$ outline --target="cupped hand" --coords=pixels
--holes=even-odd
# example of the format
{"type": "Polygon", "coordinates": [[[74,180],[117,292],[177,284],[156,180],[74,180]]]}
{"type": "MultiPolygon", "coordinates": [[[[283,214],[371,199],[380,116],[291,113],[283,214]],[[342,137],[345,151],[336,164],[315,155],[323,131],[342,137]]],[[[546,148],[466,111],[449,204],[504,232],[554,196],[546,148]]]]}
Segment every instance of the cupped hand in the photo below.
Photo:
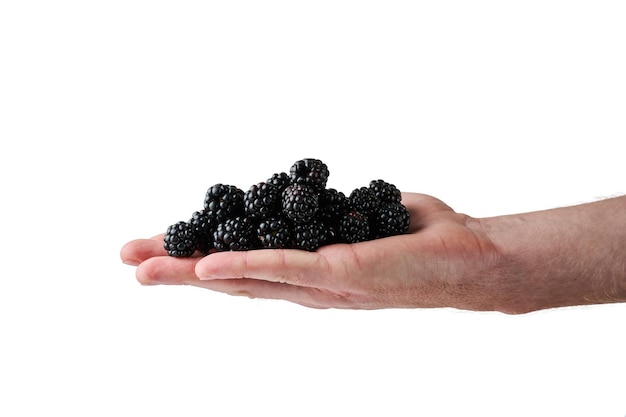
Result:
{"type": "Polygon", "coordinates": [[[364,309],[434,307],[451,307],[474,310],[490,310],[494,308],[491,280],[488,273],[500,259],[497,249],[481,228],[479,220],[457,213],[440,200],[423,194],[403,193],[402,202],[411,213],[410,233],[353,244],[336,244],[324,246],[313,252],[291,249],[265,249],[236,252],[220,252],[201,257],[177,258],[168,256],[163,247],[163,235],[128,242],[122,249],[121,258],[126,263],[137,266],[136,277],[141,284],[174,284],[191,285],[229,294],[254,298],[281,299],[310,307],[364,309]]]}

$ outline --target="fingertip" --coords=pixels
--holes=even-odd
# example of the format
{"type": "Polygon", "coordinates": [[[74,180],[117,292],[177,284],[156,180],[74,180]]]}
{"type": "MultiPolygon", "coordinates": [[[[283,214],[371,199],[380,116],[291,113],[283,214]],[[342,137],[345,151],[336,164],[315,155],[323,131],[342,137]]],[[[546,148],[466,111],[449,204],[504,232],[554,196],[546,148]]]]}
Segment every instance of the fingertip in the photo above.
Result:
{"type": "Polygon", "coordinates": [[[139,258],[136,256],[137,242],[138,241],[134,240],[124,244],[121,249],[119,254],[120,258],[124,264],[132,266],[137,266],[140,262],[139,258]]]}
{"type": "Polygon", "coordinates": [[[295,249],[258,249],[258,250],[224,252],[211,254],[198,261],[195,268],[195,273],[198,279],[205,281],[219,279],[234,279],[251,278],[273,282],[307,286],[317,286],[329,273],[330,267],[327,260],[318,253],[295,249]]]}
{"type": "Polygon", "coordinates": [[[151,285],[155,284],[150,280],[150,271],[151,269],[149,264],[149,260],[138,265],[135,271],[135,277],[138,282],[142,285],[151,285]]]}
{"type": "Polygon", "coordinates": [[[241,266],[245,266],[246,262],[245,260],[246,252],[244,251],[230,251],[228,252],[219,252],[210,254],[199,260],[195,267],[195,273],[199,280],[208,280],[217,279],[225,276],[229,278],[238,278],[242,275],[235,276],[232,271],[239,271],[241,266]]]}
{"type": "Polygon", "coordinates": [[[177,258],[165,255],[150,258],[144,261],[137,267],[136,274],[136,278],[142,285],[167,284],[183,284],[192,282],[197,280],[194,271],[198,258],[191,257],[187,258],[177,258]]]}
{"type": "Polygon", "coordinates": [[[268,271],[273,272],[284,267],[284,249],[259,249],[257,250],[216,252],[200,259],[196,266],[195,272],[197,277],[201,280],[243,278],[264,278],[268,271]]]}
{"type": "Polygon", "coordinates": [[[135,239],[125,244],[120,251],[120,257],[123,263],[134,266],[137,266],[144,261],[152,257],[162,256],[167,254],[161,241],[150,239],[135,239]]]}

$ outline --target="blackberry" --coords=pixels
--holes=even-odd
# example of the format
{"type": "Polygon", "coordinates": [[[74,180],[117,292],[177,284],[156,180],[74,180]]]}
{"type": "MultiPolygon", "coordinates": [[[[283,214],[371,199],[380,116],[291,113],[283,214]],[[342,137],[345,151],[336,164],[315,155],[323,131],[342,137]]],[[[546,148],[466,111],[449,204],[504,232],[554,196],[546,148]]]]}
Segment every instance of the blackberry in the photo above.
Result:
{"type": "Polygon", "coordinates": [[[291,180],[289,175],[284,172],[276,173],[266,180],[265,183],[270,184],[276,187],[282,193],[287,186],[291,184],[291,180]]]}
{"type": "Polygon", "coordinates": [[[348,198],[350,207],[355,210],[363,214],[368,217],[372,216],[376,211],[380,203],[372,189],[367,187],[361,187],[353,190],[348,198]]]}
{"type": "Polygon", "coordinates": [[[176,257],[188,257],[192,256],[196,249],[197,238],[193,231],[192,227],[188,222],[181,221],[169,226],[164,236],[164,247],[168,254],[168,255],[176,257]]]}
{"type": "Polygon", "coordinates": [[[295,162],[290,169],[291,184],[303,184],[312,187],[314,190],[319,192],[325,188],[329,175],[328,166],[319,159],[307,158],[295,162]]]}
{"type": "Polygon", "coordinates": [[[216,229],[213,234],[214,246],[217,251],[239,251],[250,250],[258,248],[257,240],[252,221],[249,217],[241,216],[237,216],[218,224],[216,229]]]}
{"type": "Polygon", "coordinates": [[[320,207],[318,216],[329,224],[336,224],[341,216],[347,210],[348,201],[344,193],[333,188],[324,189],[320,196],[320,207]]]}
{"type": "Polygon", "coordinates": [[[210,216],[205,210],[193,212],[191,219],[188,221],[197,239],[197,250],[207,255],[213,247],[213,234],[214,230],[217,225],[216,219],[210,216]]]}
{"type": "Polygon", "coordinates": [[[355,189],[348,195],[333,188],[326,188],[329,172],[327,165],[319,159],[305,158],[295,162],[288,171],[275,173],[265,181],[254,184],[246,192],[233,185],[218,183],[211,186],[206,191],[203,210],[195,211],[187,222],[179,222],[168,227],[163,239],[163,244],[169,256],[186,257],[201,253],[207,255],[216,251],[239,251],[266,248],[291,248],[314,251],[321,246],[336,243],[353,243],[400,234],[407,233],[410,223],[409,212],[401,202],[403,196],[396,186],[381,179],[371,180],[369,185],[355,189]]]}
{"type": "Polygon", "coordinates": [[[402,198],[400,190],[394,185],[383,180],[379,179],[370,181],[369,188],[374,192],[375,196],[379,199],[381,203],[400,203],[402,198]]]}
{"type": "Polygon", "coordinates": [[[311,222],[300,224],[296,224],[293,229],[293,240],[295,248],[311,251],[315,250],[326,243],[328,231],[324,223],[318,220],[312,220],[311,222]]]}
{"type": "Polygon", "coordinates": [[[244,195],[243,201],[246,215],[252,217],[261,219],[276,215],[280,212],[281,194],[279,187],[271,184],[263,182],[252,186],[250,188],[244,195]]]}
{"type": "Polygon", "coordinates": [[[379,238],[407,233],[410,222],[410,218],[409,213],[406,207],[400,203],[386,203],[381,206],[371,220],[371,224],[375,237],[379,238]]]}
{"type": "Polygon", "coordinates": [[[286,217],[295,223],[305,223],[313,219],[319,208],[319,201],[318,194],[311,187],[301,184],[292,184],[285,189],[282,194],[282,211],[286,217]]]}
{"type": "Polygon", "coordinates": [[[370,239],[370,228],[367,216],[355,210],[350,210],[344,214],[339,221],[337,233],[339,240],[346,243],[355,243],[368,240],[370,239]]]}
{"type": "Polygon", "coordinates": [[[244,192],[236,186],[218,183],[208,188],[205,196],[204,207],[208,214],[219,222],[223,222],[228,219],[244,214],[244,206],[243,202],[244,192]]]}
{"type": "Polygon", "coordinates": [[[261,221],[260,222],[256,229],[258,239],[262,248],[272,248],[274,249],[291,247],[291,234],[289,222],[285,219],[281,217],[272,217],[261,221]]]}

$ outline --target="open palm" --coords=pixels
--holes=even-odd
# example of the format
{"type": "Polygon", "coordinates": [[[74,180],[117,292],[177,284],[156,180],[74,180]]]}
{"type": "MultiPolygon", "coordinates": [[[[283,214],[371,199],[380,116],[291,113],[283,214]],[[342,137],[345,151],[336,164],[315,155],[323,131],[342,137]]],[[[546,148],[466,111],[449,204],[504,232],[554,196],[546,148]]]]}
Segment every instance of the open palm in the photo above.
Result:
{"type": "Polygon", "coordinates": [[[488,293],[489,280],[480,273],[497,261],[498,253],[495,247],[482,231],[478,220],[455,212],[440,200],[423,194],[403,193],[402,201],[411,214],[411,226],[408,234],[353,244],[335,244],[322,247],[314,252],[291,249],[269,249],[235,252],[221,252],[202,257],[186,258],[167,257],[162,245],[162,235],[149,239],[134,240],[124,246],[120,255],[125,262],[137,265],[136,277],[142,284],[187,284],[234,295],[240,295],[256,298],[283,299],[309,307],[363,309],[417,307],[453,307],[477,310],[490,309],[488,293]]]}

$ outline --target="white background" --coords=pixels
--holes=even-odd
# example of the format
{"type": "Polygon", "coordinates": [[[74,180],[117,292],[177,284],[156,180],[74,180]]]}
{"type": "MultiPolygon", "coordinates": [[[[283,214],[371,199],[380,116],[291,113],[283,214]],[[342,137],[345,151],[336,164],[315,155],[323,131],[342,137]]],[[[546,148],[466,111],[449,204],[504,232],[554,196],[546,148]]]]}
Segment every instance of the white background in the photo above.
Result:
{"type": "Polygon", "coordinates": [[[626,7],[622,1],[217,1],[125,1],[5,1],[0,4],[0,93],[2,264],[0,295],[0,415],[132,416],[320,416],[373,415],[396,416],[622,416],[626,415],[625,305],[564,308],[519,316],[450,310],[317,311],[279,301],[248,300],[188,287],[141,287],[134,278],[134,268],[121,264],[118,251],[127,240],[154,235],[201,207],[207,186],[221,181],[246,188],[306,156],[324,160],[332,171],[328,186],[347,191],[381,177],[403,189],[436,195],[458,211],[478,217],[542,209],[585,202],[625,192],[623,146],[626,135],[626,7]]]}

